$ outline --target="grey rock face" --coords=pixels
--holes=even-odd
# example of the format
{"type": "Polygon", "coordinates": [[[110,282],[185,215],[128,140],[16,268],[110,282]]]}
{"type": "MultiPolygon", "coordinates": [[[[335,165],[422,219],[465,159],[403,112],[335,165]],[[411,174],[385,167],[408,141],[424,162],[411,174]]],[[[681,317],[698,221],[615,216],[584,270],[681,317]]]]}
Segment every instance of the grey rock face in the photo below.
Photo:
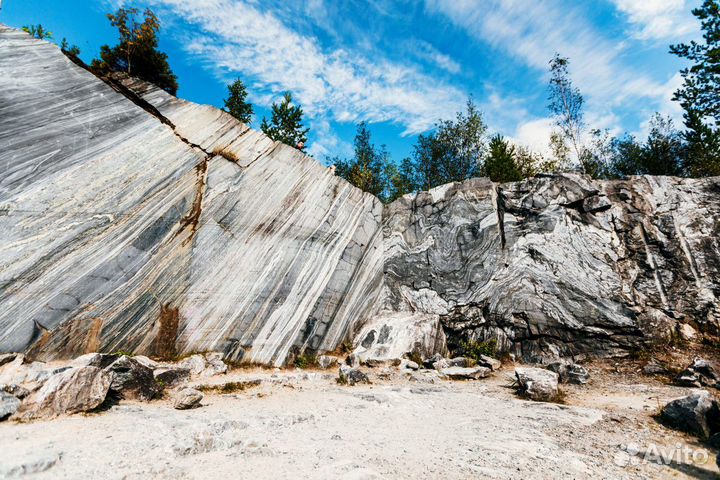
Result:
{"type": "Polygon", "coordinates": [[[177,392],[173,402],[173,406],[175,409],[182,410],[191,409],[200,407],[200,403],[203,398],[202,392],[192,388],[185,388],[177,392]]]}
{"type": "Polygon", "coordinates": [[[515,373],[520,389],[520,393],[535,401],[554,401],[558,396],[558,375],[554,372],[542,368],[524,367],[516,367],[515,373]]]}
{"type": "Polygon", "coordinates": [[[152,370],[128,356],[123,355],[105,369],[106,372],[111,375],[111,382],[110,389],[114,394],[119,394],[121,398],[148,401],[154,398],[160,392],[160,388],[156,381],[152,370]]]}
{"type": "Polygon", "coordinates": [[[707,438],[720,430],[720,411],[717,403],[708,392],[703,391],[678,399],[672,401],[665,406],[661,413],[661,420],[669,427],[687,432],[702,438],[707,438]]]}
{"type": "Polygon", "coordinates": [[[118,76],[102,81],[68,60],[56,46],[0,25],[0,166],[0,227],[4,242],[0,257],[0,352],[23,352],[35,360],[73,358],[89,352],[129,351],[165,359],[200,351],[217,351],[226,360],[282,366],[294,353],[328,353],[349,337],[367,359],[383,360],[417,350],[425,358],[454,351],[462,340],[497,340],[499,349],[521,359],[622,355],[676,331],[720,333],[720,200],[720,178],[635,177],[620,181],[596,181],[574,174],[546,175],[500,186],[480,177],[404,197],[385,207],[304,154],[250,129],[221,110],[180,100],[146,83],[118,76]]]}
{"type": "Polygon", "coordinates": [[[500,185],[478,178],[403,197],[384,209],[385,262],[384,307],[389,310],[423,312],[440,316],[451,351],[463,340],[497,339],[499,349],[526,361],[571,356],[605,356],[624,355],[648,341],[669,336],[681,318],[692,319],[701,330],[715,332],[719,326],[720,216],[720,178],[684,179],[665,177],[635,177],[621,181],[594,181],[579,175],[559,174],[500,185]]]}
{"type": "Polygon", "coordinates": [[[42,387],[26,398],[13,418],[24,420],[43,418],[51,418],[59,415],[77,413],[91,410],[99,406],[105,399],[111,384],[111,375],[103,370],[93,366],[86,366],[67,369],[49,377],[42,387]]]}
{"type": "Polygon", "coordinates": [[[0,267],[0,352],[31,352],[37,360],[72,358],[88,352],[126,351],[167,358],[195,351],[219,351],[229,360],[282,365],[291,349],[331,351],[374,309],[382,278],[381,202],[334,175],[317,161],[252,130],[220,110],[179,100],[147,84],[121,78],[107,84],[68,60],[56,46],[0,25],[0,166],[0,229],[3,233],[0,267]]]}
{"type": "Polygon", "coordinates": [[[339,362],[338,358],[334,356],[326,355],[319,355],[317,358],[317,363],[319,368],[323,369],[327,369],[336,366],[339,362]]]}
{"type": "Polygon", "coordinates": [[[16,412],[20,406],[22,400],[0,389],[0,421],[4,420],[16,412]]]}

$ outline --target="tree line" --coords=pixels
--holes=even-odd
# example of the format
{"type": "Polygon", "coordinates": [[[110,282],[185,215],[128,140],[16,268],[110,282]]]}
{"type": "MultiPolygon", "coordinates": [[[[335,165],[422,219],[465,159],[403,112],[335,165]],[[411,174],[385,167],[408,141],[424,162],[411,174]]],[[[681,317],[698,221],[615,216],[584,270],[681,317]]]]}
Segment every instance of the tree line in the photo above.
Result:
{"type": "MultiPolygon", "coordinates": [[[[648,138],[638,139],[628,133],[614,138],[608,131],[589,127],[584,119],[584,97],[573,82],[569,71],[570,59],[557,54],[549,61],[548,110],[553,120],[553,130],[549,139],[549,153],[544,155],[512,142],[499,134],[490,135],[481,113],[471,98],[467,100],[466,107],[452,119],[438,121],[430,132],[419,135],[409,156],[396,163],[392,160],[384,145],[374,145],[367,122],[357,124],[352,158],[328,158],[337,174],[356,186],[388,202],[408,193],[431,189],[436,186],[483,175],[497,182],[517,181],[544,172],[578,171],[594,178],[608,179],[643,174],[699,177],[720,175],[720,6],[720,0],[704,0],[702,6],[692,10],[703,30],[703,41],[670,46],[670,53],[690,61],[693,65],[681,71],[683,83],[672,98],[684,109],[684,130],[679,130],[672,120],[657,113],[649,120],[648,138]]],[[[123,72],[151,82],[174,95],[180,87],[164,53],[158,50],[159,19],[149,8],[141,19],[136,8],[121,8],[106,17],[118,29],[119,40],[116,46],[102,45],[99,58],[93,60],[88,69],[101,76],[111,72],[123,72]]],[[[270,118],[262,118],[260,129],[273,139],[306,151],[309,129],[304,124],[302,107],[294,101],[291,92],[286,92],[280,101],[272,105],[270,118]]],[[[245,84],[239,78],[229,85],[223,109],[242,122],[250,125],[254,112],[245,84]]],[[[77,62],[80,50],[62,38],[61,51],[77,62]]],[[[37,25],[23,28],[36,38],[52,38],[52,33],[37,25]]]]}

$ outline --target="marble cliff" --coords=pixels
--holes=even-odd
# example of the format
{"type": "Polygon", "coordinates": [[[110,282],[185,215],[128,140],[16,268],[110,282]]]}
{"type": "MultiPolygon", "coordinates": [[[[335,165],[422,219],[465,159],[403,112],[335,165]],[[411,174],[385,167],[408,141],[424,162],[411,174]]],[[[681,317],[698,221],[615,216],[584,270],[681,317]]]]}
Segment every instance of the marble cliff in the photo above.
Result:
{"type": "Polygon", "coordinates": [[[578,175],[543,176],[501,186],[486,179],[474,179],[402,198],[387,206],[345,182],[315,160],[246,127],[220,110],[177,99],[148,84],[119,76],[101,80],[68,60],[55,46],[0,25],[0,352],[24,351],[39,359],[66,358],[93,351],[130,351],[167,358],[195,351],[222,351],[227,360],[280,365],[297,353],[333,351],[343,340],[354,340],[357,348],[378,358],[421,346],[427,354],[453,347],[464,339],[496,339],[503,349],[529,359],[548,356],[619,355],[670,335],[683,323],[717,334],[720,320],[720,179],[633,178],[623,181],[593,181],[578,175]]]}

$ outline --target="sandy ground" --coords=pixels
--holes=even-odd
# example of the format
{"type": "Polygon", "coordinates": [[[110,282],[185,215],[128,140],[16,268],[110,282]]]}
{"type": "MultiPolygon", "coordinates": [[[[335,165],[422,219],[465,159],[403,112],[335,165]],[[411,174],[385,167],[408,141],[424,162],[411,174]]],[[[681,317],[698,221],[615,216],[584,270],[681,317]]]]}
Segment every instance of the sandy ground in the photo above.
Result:
{"type": "Polygon", "coordinates": [[[395,374],[386,380],[373,377],[373,384],[352,387],[336,385],[334,372],[306,371],[238,370],[209,380],[216,383],[261,379],[260,385],[234,394],[207,393],[202,408],[189,411],[173,410],[168,399],[147,403],[123,402],[103,412],[25,424],[0,423],[0,477],[124,479],[296,478],[359,479],[386,478],[498,478],[502,479],[589,478],[716,478],[715,454],[689,437],[658,425],[652,417],[667,400],[690,393],[689,389],[667,386],[655,379],[595,369],[590,386],[564,386],[566,404],[539,403],[518,399],[510,388],[512,369],[508,368],[485,380],[465,382],[444,381],[433,373],[395,374]]]}

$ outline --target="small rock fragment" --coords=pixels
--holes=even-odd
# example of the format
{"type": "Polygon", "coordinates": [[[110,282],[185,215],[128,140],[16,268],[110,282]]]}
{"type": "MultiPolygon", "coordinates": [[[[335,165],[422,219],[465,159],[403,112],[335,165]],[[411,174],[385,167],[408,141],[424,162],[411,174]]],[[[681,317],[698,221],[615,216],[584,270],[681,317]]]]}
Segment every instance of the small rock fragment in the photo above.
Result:
{"type": "Polygon", "coordinates": [[[175,409],[182,410],[197,408],[201,406],[200,403],[203,398],[203,393],[193,388],[183,388],[175,394],[173,405],[175,409]]]}
{"type": "Polygon", "coordinates": [[[358,383],[364,383],[368,384],[370,383],[369,379],[366,374],[357,368],[353,368],[348,365],[341,365],[339,369],[339,373],[338,382],[342,384],[354,385],[358,383]]]}
{"type": "Polygon", "coordinates": [[[21,401],[16,397],[10,394],[0,390],[0,421],[4,420],[16,412],[21,405],[21,401]]]}
{"type": "Polygon", "coordinates": [[[3,354],[0,354],[0,367],[15,360],[18,354],[16,353],[7,353],[3,354]]]}
{"type": "Polygon", "coordinates": [[[317,363],[320,369],[327,369],[332,367],[338,364],[338,358],[334,356],[326,355],[319,355],[317,358],[317,363]]]}

